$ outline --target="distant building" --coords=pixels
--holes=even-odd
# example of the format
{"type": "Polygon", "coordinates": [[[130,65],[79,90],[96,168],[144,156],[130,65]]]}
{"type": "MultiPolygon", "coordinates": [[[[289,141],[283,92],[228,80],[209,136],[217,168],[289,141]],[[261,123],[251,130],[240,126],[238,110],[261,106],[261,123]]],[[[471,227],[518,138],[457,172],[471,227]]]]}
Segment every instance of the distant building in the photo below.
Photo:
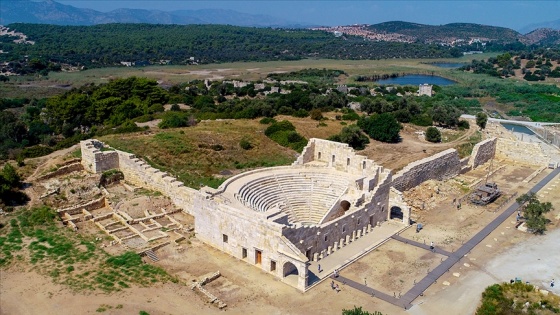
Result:
{"type": "Polygon", "coordinates": [[[432,97],[432,87],[434,86],[424,83],[426,84],[421,84],[419,85],[418,96],[422,96],[424,95],[432,97]]]}

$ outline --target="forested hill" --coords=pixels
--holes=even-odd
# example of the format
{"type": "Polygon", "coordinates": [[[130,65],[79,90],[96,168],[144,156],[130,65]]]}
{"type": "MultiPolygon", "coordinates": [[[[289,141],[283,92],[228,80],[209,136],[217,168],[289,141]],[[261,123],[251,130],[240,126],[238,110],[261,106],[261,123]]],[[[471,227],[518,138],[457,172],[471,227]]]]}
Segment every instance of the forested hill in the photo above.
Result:
{"type": "Polygon", "coordinates": [[[27,35],[27,39],[35,42],[35,44],[16,44],[4,36],[0,44],[0,49],[6,53],[0,54],[0,61],[17,61],[26,56],[50,62],[76,64],[94,67],[120,64],[120,62],[148,61],[154,63],[169,59],[171,64],[183,64],[192,62],[191,57],[197,62],[202,63],[261,60],[286,60],[312,57],[344,59],[415,58],[435,58],[461,56],[461,52],[454,48],[432,45],[366,41],[359,37],[336,37],[331,33],[321,31],[260,28],[217,25],[165,25],[143,24],[107,24],[91,26],[67,26],[32,24],[10,24],[8,28],[27,35]]]}
{"type": "Polygon", "coordinates": [[[508,28],[484,25],[468,23],[454,23],[442,25],[429,25],[414,23],[399,21],[393,21],[370,25],[369,29],[379,32],[402,34],[416,38],[417,41],[430,43],[443,41],[444,39],[453,38],[463,39],[474,38],[481,38],[499,41],[505,43],[519,41],[523,41],[523,36],[517,32],[508,28]]]}

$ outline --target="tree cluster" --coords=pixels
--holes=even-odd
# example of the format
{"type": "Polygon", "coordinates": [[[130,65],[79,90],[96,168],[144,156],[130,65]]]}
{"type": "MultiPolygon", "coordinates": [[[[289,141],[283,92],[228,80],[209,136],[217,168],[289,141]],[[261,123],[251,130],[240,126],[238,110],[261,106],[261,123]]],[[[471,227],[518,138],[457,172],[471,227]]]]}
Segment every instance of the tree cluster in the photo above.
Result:
{"type": "Polygon", "coordinates": [[[266,129],[264,133],[268,137],[272,140],[285,147],[288,147],[300,153],[307,144],[307,140],[296,131],[292,123],[286,120],[285,120],[278,122],[274,122],[266,129]]]}
{"type": "Polygon", "coordinates": [[[21,178],[17,173],[15,168],[10,164],[6,163],[0,173],[0,206],[5,205],[12,206],[20,203],[23,201],[27,200],[27,197],[18,190],[21,186],[21,178]]]}
{"type": "Polygon", "coordinates": [[[9,68],[18,72],[37,71],[54,71],[63,64],[90,67],[100,67],[120,65],[121,61],[134,62],[139,65],[166,63],[177,64],[208,63],[242,61],[291,60],[313,57],[335,59],[433,58],[456,57],[460,55],[452,48],[429,44],[364,41],[363,37],[347,36],[343,39],[334,37],[328,32],[303,29],[280,29],[241,27],[225,25],[168,25],[146,24],[103,24],[91,26],[67,26],[17,23],[8,25],[9,28],[26,34],[30,40],[36,41],[34,45],[21,45],[10,42],[0,42],[0,49],[9,53],[0,55],[1,62],[14,62],[9,68]],[[35,68],[22,56],[28,56],[39,61],[35,68]]]}
{"type": "Polygon", "coordinates": [[[348,144],[352,148],[357,150],[361,150],[365,149],[365,146],[370,142],[368,137],[363,133],[359,126],[354,124],[349,126],[344,127],[339,134],[334,135],[328,138],[328,140],[344,143],[348,144]]]}
{"type": "Polygon", "coordinates": [[[388,113],[383,113],[381,114],[373,114],[375,115],[360,118],[357,125],[367,134],[373,139],[383,142],[395,143],[400,141],[400,137],[399,133],[402,128],[401,124],[396,120],[394,116],[388,113]]]}
{"type": "Polygon", "coordinates": [[[535,234],[543,234],[546,230],[546,224],[550,221],[543,216],[554,208],[550,202],[540,202],[537,197],[535,193],[528,193],[522,195],[516,199],[517,203],[522,205],[523,216],[526,221],[527,228],[535,234]]]}

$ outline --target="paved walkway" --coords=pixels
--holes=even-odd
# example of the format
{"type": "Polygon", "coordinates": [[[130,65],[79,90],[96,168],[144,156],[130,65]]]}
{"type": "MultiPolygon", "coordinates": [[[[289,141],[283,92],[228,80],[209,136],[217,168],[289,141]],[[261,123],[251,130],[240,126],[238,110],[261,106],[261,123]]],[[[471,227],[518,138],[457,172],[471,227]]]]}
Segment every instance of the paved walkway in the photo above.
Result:
{"type": "Polygon", "coordinates": [[[340,270],[353,262],[357,260],[381,245],[391,238],[391,236],[411,226],[405,226],[401,223],[393,221],[388,221],[381,224],[381,226],[373,228],[372,231],[356,240],[317,262],[310,262],[308,270],[308,284],[307,291],[324,280],[329,278],[335,269],[340,270]],[[320,263],[322,271],[318,273],[318,266],[320,263]]]}
{"type": "MultiPolygon", "coordinates": [[[[468,241],[455,252],[449,254],[448,258],[430,272],[421,280],[412,287],[412,288],[399,298],[388,295],[355,282],[341,276],[333,279],[349,286],[398,306],[408,309],[412,306],[412,302],[439,278],[477,245],[483,240],[518,209],[520,205],[515,202],[468,241]]],[[[557,168],[535,185],[529,192],[536,193],[560,173],[560,168],[557,168]]],[[[426,249],[426,245],[421,243],[406,239],[399,236],[393,236],[392,238],[406,243],[426,249]]],[[[438,253],[445,255],[444,251],[438,250],[438,253]]],[[[430,246],[427,246],[428,251],[430,246]]]]}
{"type": "Polygon", "coordinates": [[[396,239],[395,240],[421,248],[432,251],[432,252],[443,255],[448,257],[452,255],[452,253],[439,248],[436,245],[433,250],[431,249],[429,245],[401,237],[400,235],[394,235],[390,238],[396,239]]]}

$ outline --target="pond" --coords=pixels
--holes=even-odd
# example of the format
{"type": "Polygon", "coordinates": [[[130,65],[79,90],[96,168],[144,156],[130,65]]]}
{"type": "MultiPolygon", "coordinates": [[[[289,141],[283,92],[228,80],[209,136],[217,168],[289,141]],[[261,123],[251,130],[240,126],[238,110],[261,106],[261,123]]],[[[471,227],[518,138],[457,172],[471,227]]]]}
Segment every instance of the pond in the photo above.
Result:
{"type": "Polygon", "coordinates": [[[501,123],[503,127],[510,131],[521,133],[529,135],[534,135],[534,134],[531,130],[524,126],[520,125],[513,124],[507,123],[501,123]]]}
{"type": "Polygon", "coordinates": [[[374,81],[378,84],[383,85],[418,85],[427,83],[428,84],[443,86],[451,85],[456,84],[456,82],[439,76],[427,75],[405,75],[402,76],[374,81]]]}
{"type": "Polygon", "coordinates": [[[467,64],[461,63],[449,63],[443,62],[441,63],[431,63],[430,65],[436,66],[436,67],[454,69],[459,68],[467,64]]]}

